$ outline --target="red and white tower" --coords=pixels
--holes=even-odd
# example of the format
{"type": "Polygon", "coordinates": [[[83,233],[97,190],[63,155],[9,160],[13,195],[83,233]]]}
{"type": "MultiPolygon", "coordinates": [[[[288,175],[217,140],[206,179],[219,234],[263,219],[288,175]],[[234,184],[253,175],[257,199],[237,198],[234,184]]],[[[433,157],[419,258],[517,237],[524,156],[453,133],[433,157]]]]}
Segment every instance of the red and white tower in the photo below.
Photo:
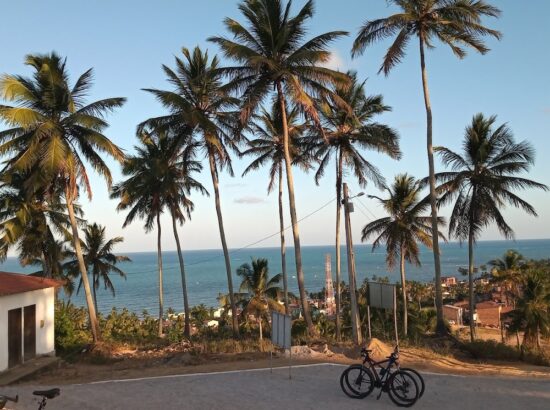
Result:
{"type": "Polygon", "coordinates": [[[331,258],[330,254],[326,254],[325,259],[325,274],[326,278],[325,289],[325,311],[328,316],[334,315],[336,312],[335,296],[333,286],[332,276],[331,269],[331,258]]]}

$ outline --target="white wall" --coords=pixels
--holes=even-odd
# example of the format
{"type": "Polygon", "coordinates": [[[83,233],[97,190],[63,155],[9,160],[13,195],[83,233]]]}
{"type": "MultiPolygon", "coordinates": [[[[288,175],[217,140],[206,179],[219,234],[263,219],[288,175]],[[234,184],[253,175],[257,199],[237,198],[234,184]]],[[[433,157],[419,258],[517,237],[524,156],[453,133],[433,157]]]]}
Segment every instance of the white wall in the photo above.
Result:
{"type": "Polygon", "coordinates": [[[54,288],[49,288],[23,293],[0,297],[0,372],[7,369],[8,365],[8,311],[17,308],[23,308],[29,305],[36,305],[36,355],[55,355],[54,338],[54,288]]]}

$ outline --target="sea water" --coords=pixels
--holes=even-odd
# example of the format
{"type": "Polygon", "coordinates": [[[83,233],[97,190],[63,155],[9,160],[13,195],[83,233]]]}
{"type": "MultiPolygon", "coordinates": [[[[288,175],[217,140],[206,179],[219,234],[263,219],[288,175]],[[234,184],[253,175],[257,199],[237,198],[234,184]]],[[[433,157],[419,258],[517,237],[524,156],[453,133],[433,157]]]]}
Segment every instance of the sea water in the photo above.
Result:
{"type": "MultiPolygon", "coordinates": [[[[126,280],[115,274],[110,275],[116,291],[115,298],[101,286],[98,292],[98,300],[99,310],[104,313],[110,311],[113,306],[120,309],[124,307],[139,314],[145,309],[154,315],[158,310],[158,276],[156,252],[126,253],[133,260],[118,265],[126,274],[126,280]]],[[[195,250],[183,252],[190,305],[204,304],[208,306],[218,306],[217,296],[221,293],[227,293],[227,278],[222,250],[195,250]]],[[[515,249],[529,259],[550,258],[550,240],[520,240],[516,241],[481,241],[476,244],[475,253],[475,266],[482,265],[495,258],[501,258],[506,250],[515,249]]],[[[325,254],[331,254],[333,278],[335,273],[335,246],[302,246],[302,255],[306,289],[310,293],[321,290],[325,283],[325,254]]],[[[389,277],[393,283],[399,280],[398,268],[388,272],[385,261],[385,248],[379,248],[373,253],[369,245],[355,245],[356,270],[359,283],[373,275],[389,277]]],[[[179,263],[176,252],[166,250],[163,254],[165,308],[171,307],[179,312],[183,310],[183,301],[179,263]]],[[[268,258],[270,276],[281,272],[280,248],[249,248],[240,250],[231,250],[230,254],[234,291],[237,292],[241,281],[235,272],[240,265],[251,262],[251,258],[268,258]]],[[[467,244],[442,243],[441,250],[442,276],[461,276],[457,268],[467,267],[467,244]]],[[[406,273],[409,280],[428,282],[434,279],[433,255],[429,249],[421,247],[421,267],[406,264],[406,273]]],[[[298,295],[294,254],[294,249],[290,247],[286,249],[289,290],[298,295]]],[[[32,267],[22,268],[15,257],[7,259],[0,267],[4,271],[30,273],[37,269],[32,267]]],[[[343,245],[342,250],[341,279],[347,282],[347,268],[346,249],[343,245]]],[[[84,303],[83,290],[78,295],[74,294],[69,299],[80,306],[84,303]]],[[[70,297],[61,295],[66,299],[70,297]]]]}

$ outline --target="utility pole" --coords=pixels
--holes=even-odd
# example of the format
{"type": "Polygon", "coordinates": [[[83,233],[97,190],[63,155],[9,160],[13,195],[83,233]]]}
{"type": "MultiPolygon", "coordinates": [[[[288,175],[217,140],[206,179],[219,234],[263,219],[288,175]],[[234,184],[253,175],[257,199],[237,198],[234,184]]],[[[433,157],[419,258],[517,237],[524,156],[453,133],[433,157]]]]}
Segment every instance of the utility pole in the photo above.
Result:
{"type": "Polygon", "coordinates": [[[352,330],[353,338],[355,345],[360,345],[362,342],[362,336],[357,301],[357,292],[355,267],[355,263],[353,249],[352,237],[350,217],[350,213],[353,212],[353,206],[349,201],[349,195],[347,183],[343,183],[343,192],[344,196],[343,201],[345,216],[345,224],[348,268],[351,308],[352,330]]]}

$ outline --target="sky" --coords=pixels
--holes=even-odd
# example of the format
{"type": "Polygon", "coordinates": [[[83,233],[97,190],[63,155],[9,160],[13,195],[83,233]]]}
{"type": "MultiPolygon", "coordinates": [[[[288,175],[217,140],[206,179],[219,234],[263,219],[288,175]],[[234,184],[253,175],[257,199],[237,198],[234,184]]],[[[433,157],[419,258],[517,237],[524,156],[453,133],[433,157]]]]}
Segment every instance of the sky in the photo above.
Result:
{"type": "MultiPolygon", "coordinates": [[[[227,16],[243,21],[234,0],[171,1],[110,0],[59,0],[41,1],[19,0],[4,3],[0,37],[4,39],[0,61],[0,73],[30,75],[30,69],[23,64],[25,54],[55,51],[66,57],[72,81],[90,67],[94,67],[95,83],[89,96],[90,101],[108,97],[127,97],[127,103],[109,117],[110,128],[105,133],[129,154],[134,150],[136,124],[166,111],[143,88],[169,88],[161,69],[162,64],[174,66],[174,56],[181,54],[181,47],[191,48],[197,45],[218,53],[216,46],[206,41],[209,36],[226,34],[222,21],[227,16]]],[[[502,11],[502,18],[486,20],[486,24],[504,33],[501,41],[488,39],[489,53],[483,56],[471,52],[464,60],[458,60],[449,49],[439,44],[427,53],[427,65],[434,120],[434,143],[460,151],[464,130],[474,114],[497,115],[497,124],[507,123],[518,140],[528,140],[534,146],[537,156],[535,165],[528,174],[529,178],[550,185],[550,163],[545,155],[550,151],[550,56],[548,52],[550,3],[546,0],[519,2],[515,0],[492,0],[502,11]]],[[[362,57],[351,59],[351,44],[362,22],[392,14],[396,9],[383,0],[316,0],[316,15],[309,21],[309,35],[335,30],[347,30],[351,35],[332,43],[330,67],[341,70],[357,70],[359,79],[366,79],[367,94],[382,94],[392,111],[376,118],[400,131],[403,159],[396,161],[369,151],[367,158],[379,168],[390,183],[396,174],[406,172],[420,178],[427,175],[427,157],[425,147],[425,119],[417,43],[411,42],[402,63],[386,77],[376,73],[389,42],[382,42],[369,48],[362,57]]],[[[267,170],[240,177],[250,159],[234,159],[235,178],[222,173],[220,184],[226,234],[229,248],[239,248],[278,232],[277,193],[267,195],[267,170]]],[[[302,245],[326,245],[334,242],[335,201],[334,172],[328,172],[317,187],[312,176],[295,170],[295,182],[298,217],[303,218],[322,207],[300,223],[302,245]]],[[[145,233],[139,220],[123,230],[124,214],[116,212],[116,201],[110,200],[106,184],[97,176],[92,176],[93,201],[81,200],[87,219],[105,225],[109,236],[123,236],[126,240],[117,249],[127,252],[156,250],[156,232],[145,233]]],[[[195,209],[191,220],[180,229],[184,249],[209,249],[221,247],[213,199],[194,195],[195,209]]],[[[508,207],[504,213],[519,239],[550,238],[550,192],[526,191],[520,195],[537,208],[539,218],[531,217],[508,207]]],[[[364,196],[357,199],[352,219],[354,241],[359,243],[361,228],[372,219],[384,216],[383,211],[374,201],[364,196]]],[[[175,249],[169,218],[164,217],[163,249],[175,249]]],[[[352,193],[381,194],[371,183],[362,190],[350,176],[347,180],[352,193]]],[[[206,165],[198,178],[212,194],[210,174],[206,165]]],[[[502,239],[495,227],[491,226],[482,234],[481,240],[502,239]]],[[[109,160],[115,182],[121,179],[120,166],[109,160]]],[[[277,246],[279,236],[275,235],[256,246],[277,246]]],[[[294,10],[304,4],[304,0],[295,0],[294,10]]],[[[449,210],[444,208],[442,215],[449,215],[449,210]]],[[[288,230],[287,243],[292,241],[288,230]]]]}

